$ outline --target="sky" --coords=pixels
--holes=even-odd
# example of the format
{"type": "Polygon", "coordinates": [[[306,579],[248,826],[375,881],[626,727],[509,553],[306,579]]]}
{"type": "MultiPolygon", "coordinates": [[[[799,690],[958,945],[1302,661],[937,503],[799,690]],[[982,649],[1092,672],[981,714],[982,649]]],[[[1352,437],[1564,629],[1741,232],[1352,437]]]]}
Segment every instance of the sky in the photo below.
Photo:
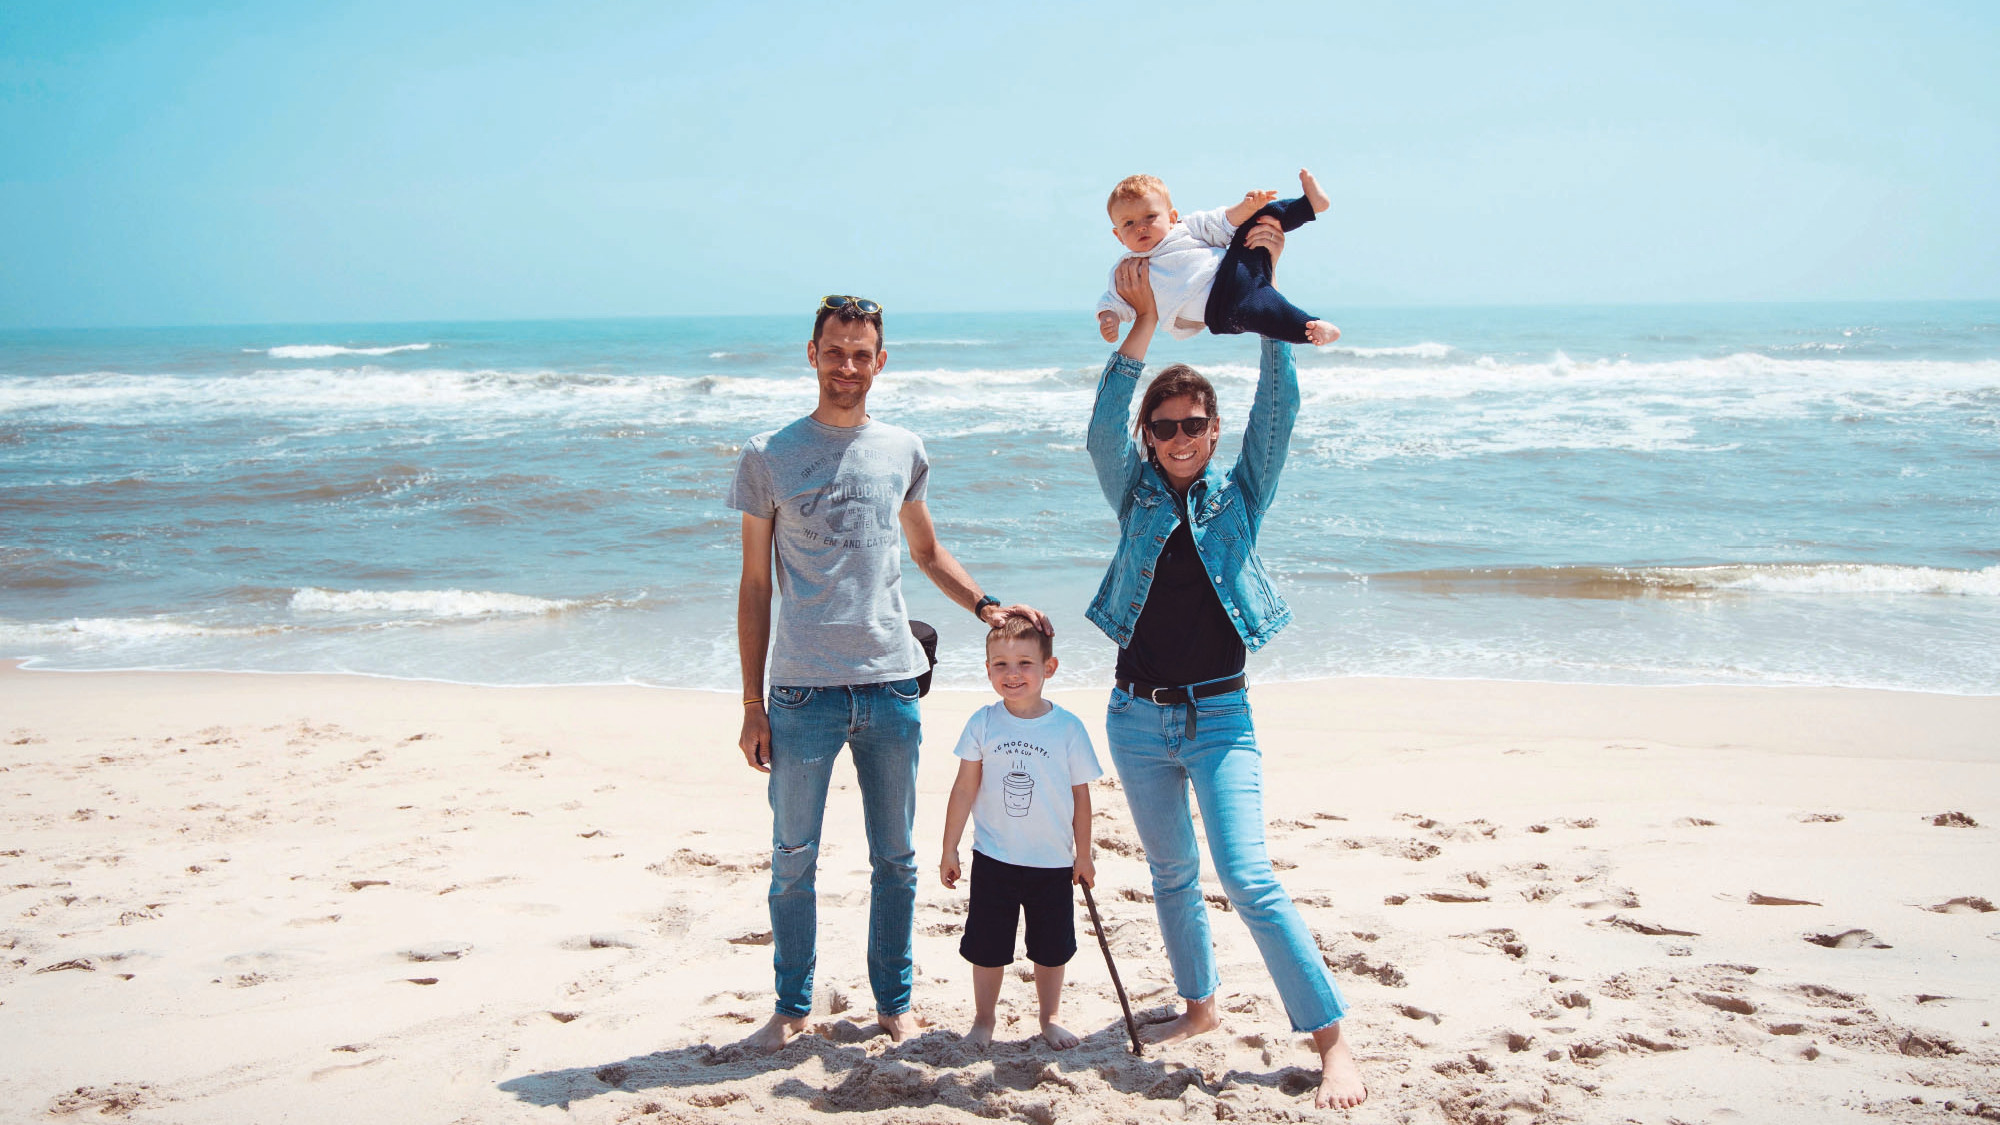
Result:
{"type": "Polygon", "coordinates": [[[861,293],[908,311],[1088,310],[1119,251],[1102,209],[1110,185],[1133,171],[1161,175],[1182,210],[1224,206],[1254,187],[1295,194],[1302,165],[1327,186],[1334,208],[1289,241],[1281,287],[1304,306],[1995,299],[2000,286],[2000,4],[1273,3],[1264,5],[590,3],[123,3],[0,5],[0,328],[747,314],[793,311],[827,292],[861,293]]]}

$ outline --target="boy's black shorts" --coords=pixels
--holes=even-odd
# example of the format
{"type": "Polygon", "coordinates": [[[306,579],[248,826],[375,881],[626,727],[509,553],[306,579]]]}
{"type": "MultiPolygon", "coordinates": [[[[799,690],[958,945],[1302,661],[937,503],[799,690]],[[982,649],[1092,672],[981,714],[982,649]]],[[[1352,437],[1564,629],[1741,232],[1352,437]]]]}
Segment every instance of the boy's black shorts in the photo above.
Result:
{"type": "Polygon", "coordinates": [[[1026,950],[1029,960],[1039,965],[1058,966],[1066,964],[1076,952],[1072,891],[1073,869],[1028,867],[999,861],[974,850],[972,854],[969,907],[959,952],[968,962],[981,967],[1001,967],[1013,962],[1016,930],[1020,915],[1026,916],[1026,950]]]}

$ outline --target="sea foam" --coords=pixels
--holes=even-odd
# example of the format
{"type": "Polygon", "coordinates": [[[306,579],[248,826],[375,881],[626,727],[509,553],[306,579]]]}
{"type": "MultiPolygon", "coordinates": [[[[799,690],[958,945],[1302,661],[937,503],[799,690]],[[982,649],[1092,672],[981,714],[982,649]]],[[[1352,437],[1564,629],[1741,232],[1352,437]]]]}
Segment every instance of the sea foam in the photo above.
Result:
{"type": "MultiPolygon", "coordinates": [[[[381,356],[410,351],[424,351],[434,347],[430,342],[374,347],[349,347],[334,345],[285,345],[265,349],[263,353],[273,358],[286,359],[320,359],[346,355],[381,356]]],[[[245,349],[253,352],[257,349],[245,349]]]]}
{"type": "Polygon", "coordinates": [[[295,591],[288,606],[296,614],[329,614],[386,613],[440,619],[479,617],[493,615],[545,615],[563,612],[579,604],[572,600],[554,600],[507,593],[452,589],[430,590],[373,591],[369,590],[339,591],[308,587],[295,591]]]}

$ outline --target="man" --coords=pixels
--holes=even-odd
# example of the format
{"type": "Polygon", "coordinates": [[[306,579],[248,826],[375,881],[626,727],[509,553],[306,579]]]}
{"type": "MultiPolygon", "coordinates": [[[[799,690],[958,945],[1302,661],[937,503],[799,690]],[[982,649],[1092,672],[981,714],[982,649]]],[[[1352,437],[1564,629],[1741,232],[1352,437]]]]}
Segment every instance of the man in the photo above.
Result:
{"type": "Polygon", "coordinates": [[[925,499],[929,463],[921,440],[907,430],[869,418],[865,398],[886,361],[879,304],[850,296],[828,296],[820,303],[806,357],[818,376],[818,405],[810,415],[747,442],[737,467],[729,505],[742,512],[743,559],[738,626],[745,710],[739,745],[749,766],[768,774],[774,822],[770,902],[777,998],[772,1019],[747,1041],[756,1048],[775,1052],[807,1027],[816,958],[815,872],[826,798],[834,762],[843,744],[854,753],[872,869],[867,963],[880,1026],[897,1043],[916,1033],[918,1022],[910,1010],[913,916],[917,872],[912,841],[920,728],[917,679],[929,666],[910,630],[899,581],[904,540],[916,564],[944,594],[991,625],[1018,614],[1049,630],[1045,617],[1028,606],[1000,607],[938,541],[925,499]],[[774,558],[781,605],[774,637],[771,627],[774,558]]]}

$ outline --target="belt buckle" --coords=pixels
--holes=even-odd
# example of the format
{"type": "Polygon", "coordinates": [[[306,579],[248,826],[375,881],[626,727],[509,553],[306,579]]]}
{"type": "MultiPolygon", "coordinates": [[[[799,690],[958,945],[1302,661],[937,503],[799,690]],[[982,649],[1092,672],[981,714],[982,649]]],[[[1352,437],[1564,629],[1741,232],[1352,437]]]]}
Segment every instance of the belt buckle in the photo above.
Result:
{"type": "Polygon", "coordinates": [[[1159,692],[1177,690],[1171,687],[1156,687],[1149,692],[1149,698],[1151,702],[1158,706],[1163,706],[1167,705],[1157,698],[1159,692]]]}

